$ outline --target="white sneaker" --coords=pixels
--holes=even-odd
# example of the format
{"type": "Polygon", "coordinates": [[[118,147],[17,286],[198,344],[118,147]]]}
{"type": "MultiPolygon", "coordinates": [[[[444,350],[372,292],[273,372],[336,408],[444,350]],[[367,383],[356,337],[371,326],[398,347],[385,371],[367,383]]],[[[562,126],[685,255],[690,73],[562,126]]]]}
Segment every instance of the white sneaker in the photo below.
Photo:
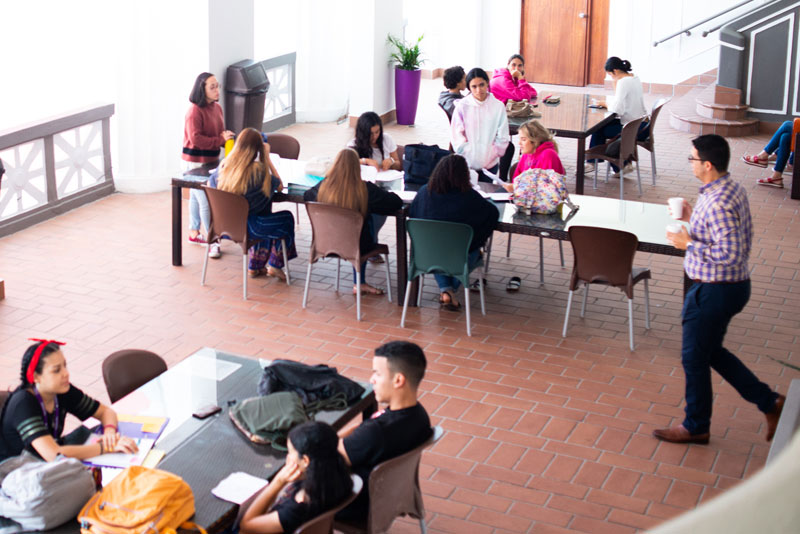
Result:
{"type": "Polygon", "coordinates": [[[595,164],[591,163],[586,163],[584,167],[584,173],[587,174],[593,173],[595,169],[595,164]]]}
{"type": "Polygon", "coordinates": [[[208,256],[212,259],[219,259],[221,256],[221,252],[220,245],[215,243],[210,245],[208,256]]]}
{"type": "MultiPolygon", "coordinates": [[[[633,172],[634,168],[631,163],[627,163],[623,169],[625,175],[629,175],[633,172]]],[[[617,172],[612,175],[613,178],[620,178],[621,174],[618,170],[617,172]]]]}

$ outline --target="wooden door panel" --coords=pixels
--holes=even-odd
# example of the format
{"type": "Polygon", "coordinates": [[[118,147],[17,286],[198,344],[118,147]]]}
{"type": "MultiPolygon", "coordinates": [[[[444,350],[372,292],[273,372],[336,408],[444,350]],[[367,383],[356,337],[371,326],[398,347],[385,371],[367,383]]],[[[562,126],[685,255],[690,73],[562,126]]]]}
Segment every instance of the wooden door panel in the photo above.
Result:
{"type": "Polygon", "coordinates": [[[522,11],[522,52],[526,62],[526,79],[531,82],[584,86],[586,80],[587,58],[587,40],[589,5],[589,0],[523,0],[522,11]],[[583,17],[578,16],[583,13],[583,17]]]}

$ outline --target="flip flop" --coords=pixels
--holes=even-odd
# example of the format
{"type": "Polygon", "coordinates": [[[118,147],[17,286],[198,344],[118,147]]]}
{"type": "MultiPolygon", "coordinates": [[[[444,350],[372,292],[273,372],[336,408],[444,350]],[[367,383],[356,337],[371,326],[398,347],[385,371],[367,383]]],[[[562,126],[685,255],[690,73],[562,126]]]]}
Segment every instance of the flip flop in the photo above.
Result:
{"type": "Polygon", "coordinates": [[[771,176],[763,178],[757,180],[758,185],[769,186],[779,188],[783,188],[783,183],[782,179],[775,180],[771,176]]]}
{"type": "MultiPolygon", "coordinates": [[[[375,287],[368,284],[361,284],[361,295],[374,295],[379,296],[385,294],[384,288],[375,287]]],[[[357,291],[354,287],[353,293],[355,296],[357,291]]]]}
{"type": "Polygon", "coordinates": [[[282,270],[272,266],[268,266],[267,271],[266,271],[268,276],[277,278],[281,280],[286,281],[286,275],[282,270]]]}
{"type": "Polygon", "coordinates": [[[520,290],[521,284],[521,278],[514,275],[508,282],[506,288],[507,292],[516,292],[520,290]]]}
{"type": "Polygon", "coordinates": [[[447,291],[439,295],[441,296],[439,298],[440,307],[449,311],[459,311],[461,307],[461,304],[457,302],[454,303],[454,295],[447,291]],[[448,296],[448,301],[443,297],[446,295],[448,296]]]}
{"type": "Polygon", "coordinates": [[[763,168],[767,168],[767,160],[758,159],[757,155],[745,155],[740,158],[743,162],[749,165],[758,167],[763,168]]]}
{"type": "MultiPolygon", "coordinates": [[[[473,292],[478,292],[480,291],[479,282],[477,278],[476,280],[471,283],[469,287],[469,290],[473,292]]],[[[488,280],[484,278],[483,278],[483,283],[484,291],[487,287],[488,280]]]]}

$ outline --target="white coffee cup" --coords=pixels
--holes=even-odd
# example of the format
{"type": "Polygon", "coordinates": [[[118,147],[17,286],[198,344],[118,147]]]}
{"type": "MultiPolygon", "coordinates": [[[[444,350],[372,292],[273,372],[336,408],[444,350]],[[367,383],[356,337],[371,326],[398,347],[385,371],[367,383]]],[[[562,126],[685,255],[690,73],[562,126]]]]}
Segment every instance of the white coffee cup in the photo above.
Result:
{"type": "Polygon", "coordinates": [[[684,201],[682,197],[673,197],[668,199],[668,205],[671,211],[672,218],[679,220],[682,216],[683,206],[683,201],[684,201]]]}
{"type": "Polygon", "coordinates": [[[680,233],[682,228],[682,224],[674,223],[672,224],[667,225],[666,230],[670,233],[680,233]]]}

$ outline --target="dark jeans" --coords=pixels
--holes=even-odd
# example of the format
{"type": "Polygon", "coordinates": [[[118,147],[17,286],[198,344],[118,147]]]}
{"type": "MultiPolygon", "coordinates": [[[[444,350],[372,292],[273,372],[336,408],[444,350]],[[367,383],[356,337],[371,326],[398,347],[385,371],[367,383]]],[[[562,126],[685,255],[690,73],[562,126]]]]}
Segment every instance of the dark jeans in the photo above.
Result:
{"type": "MultiPolygon", "coordinates": [[[[620,135],[623,127],[619,119],[615,119],[607,125],[593,134],[590,139],[590,148],[600,145],[605,144],[608,140],[620,135]]],[[[637,135],[637,141],[645,141],[649,135],[650,124],[649,121],[643,121],[640,125],[637,135]]],[[[618,144],[616,154],[611,154],[606,150],[606,155],[618,156],[619,152],[618,144]]],[[[598,163],[599,160],[591,159],[587,162],[594,163],[598,163]]],[[[620,169],[612,164],[612,169],[616,172],[620,169]]]]}
{"type": "Polygon", "coordinates": [[[683,309],[683,329],[682,362],[686,378],[685,396],[686,400],[684,427],[693,435],[709,432],[713,397],[711,381],[712,368],[731,384],[744,399],[757,405],[760,410],[765,413],[773,409],[777,395],[766,384],[762,382],[734,355],[723,347],[723,340],[730,320],[742,310],[749,300],[751,284],[749,280],[735,283],[721,284],[695,283],[686,294],[683,309]]]}
{"type": "MultiPolygon", "coordinates": [[[[378,242],[378,234],[380,230],[384,225],[387,219],[387,216],[383,215],[370,214],[365,220],[364,224],[368,225],[369,232],[372,238],[372,241],[376,246],[378,242]]],[[[365,261],[360,267],[361,283],[365,285],[366,268],[367,262],[365,261]]],[[[353,268],[353,282],[355,286],[357,281],[356,270],[353,268]]]]}
{"type": "MultiPolygon", "coordinates": [[[[497,174],[498,178],[504,181],[508,181],[508,175],[515,152],[515,148],[514,143],[510,142],[504,154],[500,159],[499,164],[487,170],[493,174],[497,174]]],[[[479,181],[483,182],[492,183],[492,180],[479,171],[479,181]]]]}

